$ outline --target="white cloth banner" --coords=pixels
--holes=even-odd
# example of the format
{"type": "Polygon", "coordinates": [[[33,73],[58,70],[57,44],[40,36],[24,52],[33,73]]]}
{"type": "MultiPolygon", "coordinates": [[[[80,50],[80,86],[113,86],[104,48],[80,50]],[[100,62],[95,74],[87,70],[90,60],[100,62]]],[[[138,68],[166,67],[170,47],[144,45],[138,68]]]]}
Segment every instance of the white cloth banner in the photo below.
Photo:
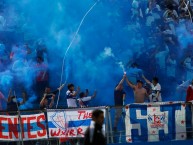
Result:
{"type": "MultiPolygon", "coordinates": [[[[105,107],[98,107],[96,108],[82,108],[70,110],[71,109],[65,110],[57,110],[59,109],[53,110],[48,110],[47,114],[48,120],[48,126],[49,134],[49,138],[54,138],[58,137],[60,138],[62,137],[67,138],[80,137],[84,137],[84,134],[87,128],[90,126],[92,114],[92,111],[96,109],[99,109],[103,111],[105,116],[105,107]]],[[[105,125],[103,128],[105,129],[105,125]]]]}

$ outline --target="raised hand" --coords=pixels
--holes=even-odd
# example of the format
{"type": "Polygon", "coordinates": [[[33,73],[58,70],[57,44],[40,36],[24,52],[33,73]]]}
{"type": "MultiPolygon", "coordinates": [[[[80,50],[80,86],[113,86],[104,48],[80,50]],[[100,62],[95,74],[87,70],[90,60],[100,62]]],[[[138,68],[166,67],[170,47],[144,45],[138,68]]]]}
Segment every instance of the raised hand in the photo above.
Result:
{"type": "Polygon", "coordinates": [[[62,84],[58,89],[59,90],[63,89],[65,85],[66,84],[62,84]]]}

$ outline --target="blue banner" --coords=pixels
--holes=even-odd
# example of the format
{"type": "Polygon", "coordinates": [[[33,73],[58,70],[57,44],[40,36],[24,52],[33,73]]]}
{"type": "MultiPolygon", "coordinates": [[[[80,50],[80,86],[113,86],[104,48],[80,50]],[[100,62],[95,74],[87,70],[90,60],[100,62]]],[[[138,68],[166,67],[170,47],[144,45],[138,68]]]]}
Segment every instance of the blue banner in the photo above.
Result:
{"type": "Polygon", "coordinates": [[[125,123],[126,127],[126,141],[129,142],[150,141],[148,142],[158,141],[179,140],[183,140],[187,139],[187,132],[186,128],[191,127],[192,127],[191,122],[192,115],[190,106],[186,106],[185,103],[177,103],[170,102],[166,103],[144,104],[135,104],[127,105],[125,109],[126,111],[125,123]]]}

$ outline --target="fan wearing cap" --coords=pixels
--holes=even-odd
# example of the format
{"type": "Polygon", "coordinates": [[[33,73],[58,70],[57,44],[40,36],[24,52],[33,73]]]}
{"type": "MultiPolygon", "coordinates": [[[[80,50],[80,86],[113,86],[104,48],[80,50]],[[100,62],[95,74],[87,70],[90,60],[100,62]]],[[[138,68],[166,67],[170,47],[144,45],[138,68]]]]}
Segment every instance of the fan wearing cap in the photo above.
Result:
{"type": "Polygon", "coordinates": [[[146,90],[143,86],[143,81],[139,80],[137,80],[137,84],[135,85],[130,82],[126,76],[126,81],[128,85],[129,86],[133,89],[134,93],[134,99],[135,101],[133,102],[138,103],[144,103],[146,98],[148,97],[147,91],[146,90]]]}

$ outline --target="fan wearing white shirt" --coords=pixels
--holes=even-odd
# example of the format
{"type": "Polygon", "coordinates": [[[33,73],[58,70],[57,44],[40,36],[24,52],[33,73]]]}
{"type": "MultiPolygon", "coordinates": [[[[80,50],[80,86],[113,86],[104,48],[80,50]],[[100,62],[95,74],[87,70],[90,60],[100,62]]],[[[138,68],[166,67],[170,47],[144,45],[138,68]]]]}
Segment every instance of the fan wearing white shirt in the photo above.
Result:
{"type": "Polygon", "coordinates": [[[153,78],[151,83],[148,79],[147,80],[143,74],[142,76],[143,78],[146,82],[147,83],[151,86],[151,90],[152,92],[149,97],[151,103],[152,102],[161,102],[162,101],[161,94],[161,86],[158,82],[158,78],[156,77],[153,78]]]}
{"type": "Polygon", "coordinates": [[[96,97],[97,92],[95,90],[92,96],[88,96],[89,92],[87,88],[86,91],[87,92],[81,92],[79,95],[80,99],[79,97],[78,101],[81,108],[88,107],[88,105],[89,101],[96,97]]]}
{"type": "Polygon", "coordinates": [[[66,93],[67,103],[68,108],[76,108],[77,106],[77,101],[76,97],[80,90],[80,87],[77,88],[77,91],[74,91],[74,85],[72,84],[68,84],[68,89],[66,93]]]}

